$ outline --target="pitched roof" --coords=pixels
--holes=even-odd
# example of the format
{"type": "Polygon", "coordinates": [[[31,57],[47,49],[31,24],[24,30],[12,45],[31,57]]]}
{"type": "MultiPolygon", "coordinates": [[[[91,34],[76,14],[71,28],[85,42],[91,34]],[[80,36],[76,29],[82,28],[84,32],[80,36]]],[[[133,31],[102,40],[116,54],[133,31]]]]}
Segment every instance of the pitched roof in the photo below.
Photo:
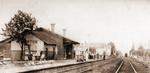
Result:
{"type": "Polygon", "coordinates": [[[0,43],[4,43],[9,42],[13,39],[10,38],[7,38],[1,41],[0,42],[0,43]]]}
{"type": "Polygon", "coordinates": [[[51,35],[43,31],[32,31],[33,36],[34,35],[41,40],[47,44],[56,44],[56,41],[50,36],[51,35]]]}
{"type": "Polygon", "coordinates": [[[1,41],[0,42],[0,49],[9,49],[10,47],[10,41],[13,39],[10,38],[6,38],[8,39],[5,39],[1,41]]]}
{"type": "Polygon", "coordinates": [[[102,49],[100,48],[104,48],[109,45],[105,44],[106,43],[85,43],[87,44],[83,44],[79,45],[82,47],[86,47],[97,48],[102,49]]]}
{"type": "Polygon", "coordinates": [[[38,28],[32,32],[32,34],[39,38],[41,40],[48,44],[57,44],[55,43],[60,42],[60,39],[57,38],[62,38],[65,44],[66,43],[79,44],[79,42],[74,41],[61,35],[55,33],[47,30],[43,28],[38,28]]]}
{"type": "MultiPolygon", "coordinates": [[[[47,44],[57,44],[55,43],[60,42],[60,39],[57,38],[62,38],[62,40],[64,44],[69,44],[67,43],[71,44],[69,43],[74,44],[79,44],[79,42],[74,41],[61,35],[55,33],[47,30],[43,28],[38,28],[34,30],[30,33],[27,31],[29,34],[32,34],[47,44]]],[[[9,39],[6,39],[2,41],[0,41],[0,46],[13,40],[11,38],[7,38],[9,39]]]]}

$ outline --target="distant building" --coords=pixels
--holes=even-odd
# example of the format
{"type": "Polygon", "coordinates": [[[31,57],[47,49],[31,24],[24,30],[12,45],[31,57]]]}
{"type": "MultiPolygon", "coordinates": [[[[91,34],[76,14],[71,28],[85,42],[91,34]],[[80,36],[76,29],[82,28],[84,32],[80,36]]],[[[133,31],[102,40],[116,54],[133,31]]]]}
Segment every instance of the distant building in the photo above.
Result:
{"type": "Polygon", "coordinates": [[[103,43],[91,43],[91,47],[97,48],[96,49],[96,53],[100,55],[103,55],[105,53],[106,56],[110,56],[111,54],[111,46],[107,44],[103,43]]]}
{"type": "Polygon", "coordinates": [[[110,45],[111,51],[111,56],[116,56],[117,52],[115,45],[113,42],[108,43],[109,47],[110,45]]]}
{"type": "Polygon", "coordinates": [[[11,58],[10,59],[11,53],[10,47],[11,39],[6,39],[0,42],[0,60],[10,60],[11,58]]]}
{"type": "Polygon", "coordinates": [[[137,58],[150,59],[150,49],[146,49],[142,46],[140,46],[136,49],[132,47],[130,51],[129,50],[130,56],[137,58]]]}
{"type": "Polygon", "coordinates": [[[107,57],[111,55],[111,49],[110,45],[103,43],[84,43],[86,44],[83,43],[75,47],[76,55],[77,56],[82,55],[80,54],[84,53],[86,59],[95,58],[99,58],[104,56],[105,55],[107,57]]]}
{"type": "MultiPolygon", "coordinates": [[[[41,57],[43,53],[45,59],[47,60],[64,59],[72,59],[75,57],[74,53],[75,53],[73,45],[78,44],[80,43],[77,42],[60,35],[55,33],[51,31],[49,31],[43,28],[37,28],[37,29],[26,35],[27,45],[24,45],[24,49],[23,51],[24,55],[23,55],[25,60],[39,60],[41,57]],[[29,56],[29,55],[31,55],[30,59],[29,56]]],[[[8,58],[12,60],[20,60],[20,56],[21,50],[20,44],[15,40],[9,39],[5,40],[4,40],[0,42],[0,57],[1,55],[3,59],[8,58]]]]}

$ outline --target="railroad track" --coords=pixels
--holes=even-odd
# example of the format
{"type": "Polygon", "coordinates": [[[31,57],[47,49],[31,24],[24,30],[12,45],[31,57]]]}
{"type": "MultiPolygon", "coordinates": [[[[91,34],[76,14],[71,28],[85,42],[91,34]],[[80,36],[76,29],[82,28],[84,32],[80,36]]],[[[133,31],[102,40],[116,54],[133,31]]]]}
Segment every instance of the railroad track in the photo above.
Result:
{"type": "Polygon", "coordinates": [[[131,62],[126,58],[124,58],[117,69],[115,73],[137,73],[137,72],[131,62]]]}
{"type": "MultiPolygon", "coordinates": [[[[70,67],[70,68],[68,68],[67,70],[61,71],[57,73],[72,73],[72,71],[74,71],[74,70],[78,70],[77,73],[95,73],[94,70],[95,68],[98,68],[108,64],[107,65],[111,63],[116,61],[116,59],[110,60],[109,59],[108,60],[105,60],[105,61],[101,60],[97,64],[95,64],[93,66],[91,64],[88,64],[84,66],[74,67],[73,68],[70,67]],[[101,64],[99,64],[100,62],[101,64]],[[99,65],[98,64],[99,64],[99,65]],[[97,65],[97,66],[96,65],[97,65]]],[[[119,58],[117,60],[119,60],[119,58]]],[[[83,62],[84,63],[84,62],[83,62]]],[[[81,64],[80,64],[81,65],[81,64]]],[[[74,72],[73,73],[74,73],[74,72]]],[[[97,72],[96,73],[97,73],[97,72]]]]}

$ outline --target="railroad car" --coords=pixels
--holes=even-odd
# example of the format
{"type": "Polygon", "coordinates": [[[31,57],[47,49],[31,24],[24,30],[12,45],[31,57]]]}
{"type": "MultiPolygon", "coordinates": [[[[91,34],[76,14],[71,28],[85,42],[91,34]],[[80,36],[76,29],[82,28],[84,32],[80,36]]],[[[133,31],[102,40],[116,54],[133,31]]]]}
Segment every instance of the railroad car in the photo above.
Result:
{"type": "Polygon", "coordinates": [[[125,53],[125,57],[128,57],[128,55],[129,54],[125,53]]]}

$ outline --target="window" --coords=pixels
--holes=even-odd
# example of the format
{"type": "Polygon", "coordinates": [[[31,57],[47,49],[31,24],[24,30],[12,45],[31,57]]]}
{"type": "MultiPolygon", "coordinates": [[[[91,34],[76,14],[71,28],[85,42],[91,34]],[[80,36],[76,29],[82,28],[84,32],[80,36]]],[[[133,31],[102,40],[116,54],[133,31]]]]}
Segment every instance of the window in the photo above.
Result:
{"type": "Polygon", "coordinates": [[[36,44],[37,42],[37,40],[27,40],[27,43],[30,44],[36,44]]]}

